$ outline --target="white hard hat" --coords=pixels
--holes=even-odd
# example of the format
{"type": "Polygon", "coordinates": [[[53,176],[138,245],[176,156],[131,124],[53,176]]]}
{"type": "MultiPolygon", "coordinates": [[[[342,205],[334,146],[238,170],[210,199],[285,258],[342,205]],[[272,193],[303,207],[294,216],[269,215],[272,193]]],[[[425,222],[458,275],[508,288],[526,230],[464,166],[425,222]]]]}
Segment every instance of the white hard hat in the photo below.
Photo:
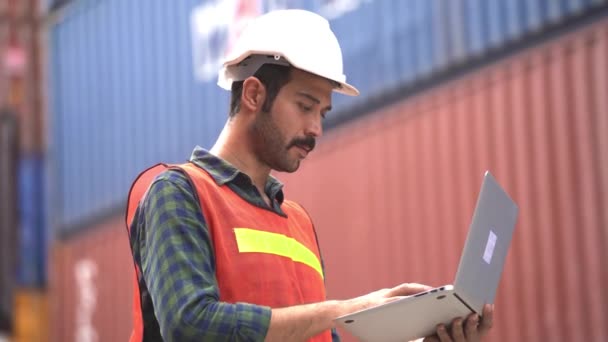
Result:
{"type": "Polygon", "coordinates": [[[354,87],[346,82],[346,77],[343,72],[342,52],[337,39],[331,29],[327,20],[319,15],[305,10],[290,9],[273,11],[256,18],[245,27],[232,49],[227,56],[219,73],[218,85],[227,90],[231,89],[232,82],[241,81],[253,75],[261,65],[268,63],[272,64],[289,65],[301,70],[317,75],[336,82],[340,85],[333,90],[337,92],[352,96],[359,96],[359,91],[354,87]]]}

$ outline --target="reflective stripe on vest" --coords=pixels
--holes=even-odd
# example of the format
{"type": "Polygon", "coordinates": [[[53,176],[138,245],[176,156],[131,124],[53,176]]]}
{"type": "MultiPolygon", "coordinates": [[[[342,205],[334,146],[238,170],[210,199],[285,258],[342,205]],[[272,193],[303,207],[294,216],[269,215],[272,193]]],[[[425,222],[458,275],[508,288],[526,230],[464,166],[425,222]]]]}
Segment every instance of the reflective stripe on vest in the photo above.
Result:
{"type": "Polygon", "coordinates": [[[235,228],[234,230],[238,247],[239,253],[267,253],[289,258],[295,262],[302,263],[309,266],[319,273],[322,279],[323,275],[321,264],[319,260],[311,250],[301,243],[294,239],[281,234],[274,233],[246,228],[235,228]]]}

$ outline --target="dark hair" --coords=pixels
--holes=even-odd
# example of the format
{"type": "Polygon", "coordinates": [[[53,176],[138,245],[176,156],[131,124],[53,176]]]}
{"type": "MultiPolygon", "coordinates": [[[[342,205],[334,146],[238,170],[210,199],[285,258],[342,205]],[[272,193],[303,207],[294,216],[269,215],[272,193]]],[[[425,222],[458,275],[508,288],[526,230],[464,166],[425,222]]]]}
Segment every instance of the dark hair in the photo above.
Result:
{"type": "MultiPolygon", "coordinates": [[[[280,89],[290,81],[290,73],[291,67],[282,65],[272,64],[264,64],[257,70],[253,76],[260,80],[260,81],[266,88],[267,96],[262,106],[262,111],[269,112],[280,89]]],[[[232,118],[239,110],[242,93],[243,81],[232,82],[229,118],[232,118]]]]}

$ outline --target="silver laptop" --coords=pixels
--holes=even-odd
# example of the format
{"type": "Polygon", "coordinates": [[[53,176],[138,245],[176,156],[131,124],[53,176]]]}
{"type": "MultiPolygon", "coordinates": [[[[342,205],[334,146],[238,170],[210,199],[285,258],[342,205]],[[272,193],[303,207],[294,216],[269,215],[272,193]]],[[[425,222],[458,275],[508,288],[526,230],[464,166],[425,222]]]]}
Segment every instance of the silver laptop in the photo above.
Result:
{"type": "Polygon", "coordinates": [[[407,341],[435,334],[437,325],[443,322],[447,326],[457,317],[465,317],[472,313],[481,314],[484,303],[493,303],[518,214],[518,207],[496,181],[488,170],[485,175],[454,283],[453,285],[446,285],[389,303],[346,315],[335,319],[336,323],[364,341],[407,341]]]}

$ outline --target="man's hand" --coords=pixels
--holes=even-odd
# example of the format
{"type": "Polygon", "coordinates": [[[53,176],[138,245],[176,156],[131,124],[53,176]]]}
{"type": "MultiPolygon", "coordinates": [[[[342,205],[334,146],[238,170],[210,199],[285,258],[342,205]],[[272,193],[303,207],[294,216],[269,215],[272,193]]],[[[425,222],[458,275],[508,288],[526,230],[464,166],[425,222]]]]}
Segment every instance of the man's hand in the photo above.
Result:
{"type": "Polygon", "coordinates": [[[432,287],[416,283],[405,283],[391,288],[383,289],[358,297],[345,301],[343,308],[344,310],[340,315],[354,312],[376,306],[380,305],[400,299],[406,296],[408,296],[432,289],[432,287]]]}
{"type": "Polygon", "coordinates": [[[486,335],[492,326],[493,322],[494,305],[486,304],[483,309],[483,317],[480,323],[478,314],[470,314],[464,323],[462,318],[456,318],[452,323],[449,329],[442,324],[438,325],[436,335],[425,338],[422,342],[480,342],[482,336],[486,335]]]}

